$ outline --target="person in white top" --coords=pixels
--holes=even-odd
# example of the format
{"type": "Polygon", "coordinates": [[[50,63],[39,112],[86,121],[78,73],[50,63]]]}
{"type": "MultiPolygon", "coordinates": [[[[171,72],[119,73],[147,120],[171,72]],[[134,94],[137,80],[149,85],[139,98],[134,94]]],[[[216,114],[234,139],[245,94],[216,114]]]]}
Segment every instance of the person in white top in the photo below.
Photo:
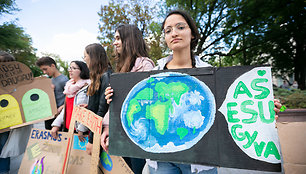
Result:
{"type": "MultiPolygon", "coordinates": [[[[194,21],[186,12],[178,10],[170,12],[165,19],[162,25],[162,28],[167,45],[172,51],[172,55],[162,59],[158,60],[158,66],[154,68],[155,70],[174,69],[204,67],[211,66],[204,62],[199,58],[193,54],[193,50],[196,48],[198,41],[199,36],[197,27],[194,21]]],[[[217,174],[217,168],[212,166],[207,166],[192,164],[183,164],[179,163],[165,162],[153,161],[148,159],[147,163],[149,167],[150,174],[175,174],[179,173],[188,174],[194,173],[207,174],[217,174]]],[[[105,91],[106,99],[110,102],[113,91],[109,89],[105,91]]],[[[103,142],[106,138],[102,136],[101,143],[102,147],[106,147],[107,143],[103,142]]],[[[276,107],[280,108],[280,102],[276,107]]],[[[280,110],[274,110],[277,112],[280,110]]]]}
{"type": "MultiPolygon", "coordinates": [[[[199,67],[206,67],[210,65],[202,61],[196,56],[194,56],[193,51],[197,45],[199,36],[197,28],[194,21],[192,19],[185,11],[176,10],[169,13],[162,24],[162,28],[167,46],[173,51],[173,54],[169,56],[158,61],[158,66],[154,68],[159,70],[168,69],[194,68],[199,67]]],[[[148,160],[147,161],[149,168],[151,174],[172,173],[196,173],[207,174],[205,173],[213,174],[217,173],[217,168],[209,166],[196,165],[190,164],[185,164],[166,162],[160,162],[148,160]]]]}

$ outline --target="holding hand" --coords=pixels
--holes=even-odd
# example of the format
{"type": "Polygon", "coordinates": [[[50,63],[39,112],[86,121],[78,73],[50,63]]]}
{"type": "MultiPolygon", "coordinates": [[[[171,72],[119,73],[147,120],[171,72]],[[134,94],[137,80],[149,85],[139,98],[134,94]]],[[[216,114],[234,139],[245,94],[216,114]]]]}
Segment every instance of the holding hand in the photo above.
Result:
{"type": "Polygon", "coordinates": [[[78,137],[81,142],[85,142],[86,141],[85,137],[87,137],[82,133],[84,132],[78,131],[78,137]]]}
{"type": "Polygon", "coordinates": [[[51,133],[52,137],[55,139],[59,138],[58,137],[58,132],[60,128],[61,127],[58,127],[54,126],[53,128],[52,126],[51,133]]]}
{"type": "Polygon", "coordinates": [[[104,127],[101,137],[101,145],[105,152],[106,151],[108,154],[109,139],[109,127],[104,127]]]}
{"type": "Polygon", "coordinates": [[[91,155],[92,153],[92,146],[94,145],[88,142],[86,146],[86,151],[88,155],[91,155]]]}
{"type": "Polygon", "coordinates": [[[113,89],[111,87],[107,87],[105,90],[105,99],[106,99],[108,104],[110,104],[111,100],[112,101],[111,97],[113,96],[113,89]]]}
{"type": "Polygon", "coordinates": [[[279,113],[282,106],[282,105],[278,99],[274,99],[274,103],[275,107],[274,109],[275,113],[275,120],[279,119],[278,118],[278,113],[279,113]]]}

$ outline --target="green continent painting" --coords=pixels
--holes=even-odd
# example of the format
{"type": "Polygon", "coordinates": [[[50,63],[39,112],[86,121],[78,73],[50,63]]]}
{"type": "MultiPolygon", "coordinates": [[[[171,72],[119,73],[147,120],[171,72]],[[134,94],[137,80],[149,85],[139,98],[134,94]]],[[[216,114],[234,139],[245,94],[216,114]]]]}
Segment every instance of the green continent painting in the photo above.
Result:
{"type": "Polygon", "coordinates": [[[175,152],[185,150],[190,148],[198,142],[208,131],[214,122],[216,109],[214,96],[209,88],[205,84],[194,77],[185,74],[173,72],[167,72],[154,75],[148,78],[143,80],[134,86],[127,96],[122,106],[121,115],[121,122],[124,129],[130,139],[137,145],[147,152],[160,153],[164,153],[175,152]]]}

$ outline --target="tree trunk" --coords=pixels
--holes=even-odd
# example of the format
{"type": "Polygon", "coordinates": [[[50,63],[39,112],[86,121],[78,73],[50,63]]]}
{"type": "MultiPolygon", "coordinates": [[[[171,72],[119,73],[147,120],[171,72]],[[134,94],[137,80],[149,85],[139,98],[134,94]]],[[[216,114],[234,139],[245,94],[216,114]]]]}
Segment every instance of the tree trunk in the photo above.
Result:
{"type": "MultiPolygon", "coordinates": [[[[299,36],[299,35],[297,32],[297,34],[294,39],[295,39],[296,43],[296,53],[294,59],[294,66],[295,79],[298,83],[300,89],[304,90],[306,85],[306,77],[305,79],[306,71],[306,57],[305,50],[304,45],[305,47],[304,38],[304,37],[299,36]]],[[[298,32],[300,31],[296,31],[298,32]]]]}

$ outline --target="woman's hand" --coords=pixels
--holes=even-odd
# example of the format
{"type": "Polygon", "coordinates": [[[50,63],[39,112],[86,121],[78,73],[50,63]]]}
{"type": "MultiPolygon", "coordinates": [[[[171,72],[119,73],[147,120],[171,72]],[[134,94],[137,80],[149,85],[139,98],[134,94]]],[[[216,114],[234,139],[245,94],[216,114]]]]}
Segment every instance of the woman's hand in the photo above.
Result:
{"type": "Polygon", "coordinates": [[[51,133],[52,137],[55,139],[57,139],[58,135],[58,130],[59,132],[60,127],[58,127],[54,126],[53,128],[52,126],[51,133]]]}
{"type": "Polygon", "coordinates": [[[113,89],[111,87],[107,87],[105,90],[105,99],[106,99],[108,104],[110,104],[111,100],[112,101],[111,97],[113,96],[113,89]]]}
{"type": "Polygon", "coordinates": [[[94,145],[88,142],[86,146],[86,151],[88,155],[91,155],[92,153],[92,146],[94,145]]]}
{"type": "Polygon", "coordinates": [[[105,152],[106,151],[108,154],[109,137],[109,127],[104,127],[101,137],[101,145],[105,152]]]}
{"type": "Polygon", "coordinates": [[[274,106],[275,116],[275,120],[279,119],[278,118],[278,114],[280,111],[280,107],[281,109],[282,105],[278,99],[274,99],[274,103],[275,107],[274,106]]]}
{"type": "Polygon", "coordinates": [[[87,136],[84,136],[83,132],[79,131],[78,132],[78,137],[81,142],[85,142],[86,141],[85,137],[87,136]]]}

